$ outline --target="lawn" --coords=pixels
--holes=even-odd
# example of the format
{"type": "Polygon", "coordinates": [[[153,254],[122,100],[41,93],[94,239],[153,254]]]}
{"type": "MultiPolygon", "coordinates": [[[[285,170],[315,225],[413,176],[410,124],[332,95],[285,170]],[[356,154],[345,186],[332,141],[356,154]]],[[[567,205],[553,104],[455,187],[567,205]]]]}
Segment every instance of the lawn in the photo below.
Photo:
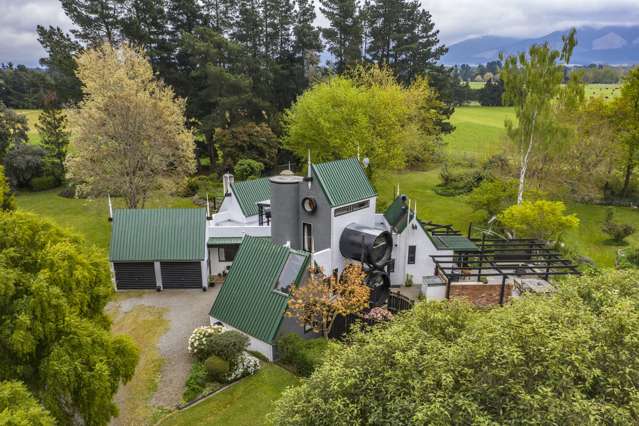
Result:
{"type": "Polygon", "coordinates": [[[266,424],[266,415],[271,411],[274,401],[278,399],[283,391],[288,387],[298,384],[299,380],[296,376],[284,369],[274,364],[266,363],[256,375],[248,377],[238,383],[190,408],[171,414],[159,424],[163,426],[182,425],[196,425],[200,426],[211,425],[241,425],[254,426],[266,424]]]}
{"type": "MultiPolygon", "coordinates": [[[[108,250],[110,235],[110,224],[108,220],[108,203],[105,198],[89,199],[70,199],[59,196],[60,188],[48,191],[38,192],[20,192],[16,198],[18,206],[21,210],[29,211],[49,219],[61,226],[72,230],[84,236],[86,240],[105,250],[108,250]]],[[[156,194],[147,202],[147,207],[195,207],[190,198],[173,197],[166,195],[156,194]]],[[[124,207],[124,200],[117,198],[113,198],[113,208],[124,207]]]]}
{"type": "Polygon", "coordinates": [[[156,389],[162,365],[164,361],[159,352],[157,345],[160,338],[168,330],[169,324],[164,316],[166,308],[143,305],[139,305],[125,313],[121,312],[116,301],[120,299],[136,296],[134,293],[119,293],[107,311],[113,322],[112,327],[112,333],[129,335],[140,349],[140,358],[134,375],[131,381],[119,389],[116,395],[115,400],[120,410],[120,416],[112,421],[112,426],[127,425],[136,425],[152,424],[155,413],[149,402],[156,389]]]}
{"type": "Polygon", "coordinates": [[[40,144],[40,136],[36,128],[36,124],[38,120],[41,110],[37,109],[31,110],[16,110],[17,113],[24,115],[27,117],[29,129],[28,136],[31,143],[40,144]]]}

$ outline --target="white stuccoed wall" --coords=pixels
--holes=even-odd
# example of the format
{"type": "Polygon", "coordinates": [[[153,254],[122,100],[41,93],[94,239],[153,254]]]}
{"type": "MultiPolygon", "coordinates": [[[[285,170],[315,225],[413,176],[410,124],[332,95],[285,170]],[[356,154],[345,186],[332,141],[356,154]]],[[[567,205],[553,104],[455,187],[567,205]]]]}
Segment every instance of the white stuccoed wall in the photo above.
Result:
{"type": "Polygon", "coordinates": [[[249,337],[249,346],[247,349],[251,351],[255,351],[260,353],[269,359],[269,361],[273,361],[274,357],[273,346],[267,343],[247,334],[227,324],[212,317],[208,317],[210,318],[210,324],[213,325],[218,322],[221,322],[227,330],[232,330],[240,332],[248,337],[249,337]]]}

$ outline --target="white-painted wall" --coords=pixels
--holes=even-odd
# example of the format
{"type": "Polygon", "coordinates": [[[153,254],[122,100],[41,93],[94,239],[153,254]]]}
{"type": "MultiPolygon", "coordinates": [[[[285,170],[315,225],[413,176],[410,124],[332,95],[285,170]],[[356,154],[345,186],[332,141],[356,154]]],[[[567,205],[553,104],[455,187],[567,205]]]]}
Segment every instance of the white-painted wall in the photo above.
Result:
{"type": "Polygon", "coordinates": [[[210,275],[213,276],[220,274],[227,270],[227,268],[233,263],[229,261],[220,261],[219,256],[218,247],[209,247],[210,254],[209,255],[210,271],[210,275]]]}
{"type": "Polygon", "coordinates": [[[249,338],[249,345],[247,349],[251,351],[255,351],[260,353],[269,359],[269,361],[274,361],[274,353],[272,345],[256,338],[245,333],[229,325],[222,321],[216,319],[210,316],[210,324],[213,325],[218,322],[222,323],[227,330],[232,330],[237,331],[245,335],[249,338]]]}

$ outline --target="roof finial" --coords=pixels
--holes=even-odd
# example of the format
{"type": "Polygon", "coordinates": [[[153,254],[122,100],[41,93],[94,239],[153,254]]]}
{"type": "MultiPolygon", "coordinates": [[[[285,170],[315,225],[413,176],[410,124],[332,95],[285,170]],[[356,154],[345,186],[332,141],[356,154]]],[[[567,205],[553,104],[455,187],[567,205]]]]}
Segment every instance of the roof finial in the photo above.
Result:
{"type": "Polygon", "coordinates": [[[408,206],[407,219],[407,227],[409,226],[410,222],[410,213],[411,209],[410,208],[411,204],[411,200],[409,198],[408,202],[408,206]]]}
{"type": "Polygon", "coordinates": [[[417,220],[417,202],[415,199],[414,206],[414,220],[417,220]]]}
{"type": "Polygon", "coordinates": [[[113,212],[112,203],[109,192],[107,195],[108,199],[109,218],[109,221],[112,221],[113,217],[113,212]]]}
{"type": "Polygon", "coordinates": [[[311,162],[311,152],[310,147],[307,152],[308,158],[307,170],[308,184],[308,188],[311,189],[311,167],[312,163],[311,162]]]}
{"type": "Polygon", "coordinates": [[[210,209],[209,196],[207,191],[206,195],[206,199],[207,219],[209,219],[211,218],[210,209]]]}
{"type": "Polygon", "coordinates": [[[360,161],[360,145],[358,141],[357,146],[357,160],[360,161]]]}
{"type": "Polygon", "coordinates": [[[400,190],[399,183],[397,183],[396,188],[396,198],[400,196],[400,190]]]}

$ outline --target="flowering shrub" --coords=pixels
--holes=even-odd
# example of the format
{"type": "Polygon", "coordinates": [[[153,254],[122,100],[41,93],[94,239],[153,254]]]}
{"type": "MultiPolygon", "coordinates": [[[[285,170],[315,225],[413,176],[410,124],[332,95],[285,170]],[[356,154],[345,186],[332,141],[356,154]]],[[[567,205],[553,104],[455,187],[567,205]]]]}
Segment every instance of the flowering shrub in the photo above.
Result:
{"type": "Polygon", "coordinates": [[[365,318],[377,321],[384,321],[393,319],[393,314],[385,308],[380,307],[376,307],[371,309],[368,313],[364,315],[365,318]]]}
{"type": "Polygon", "coordinates": [[[255,374],[259,370],[260,366],[259,360],[255,357],[245,352],[244,352],[238,356],[234,363],[232,371],[228,374],[227,379],[228,383],[234,381],[246,376],[255,374]]]}
{"type": "Polygon", "coordinates": [[[206,359],[211,354],[211,343],[212,337],[221,333],[225,330],[223,326],[219,325],[213,325],[209,326],[202,326],[195,329],[192,333],[188,340],[188,351],[194,356],[202,360],[206,359]]]}

